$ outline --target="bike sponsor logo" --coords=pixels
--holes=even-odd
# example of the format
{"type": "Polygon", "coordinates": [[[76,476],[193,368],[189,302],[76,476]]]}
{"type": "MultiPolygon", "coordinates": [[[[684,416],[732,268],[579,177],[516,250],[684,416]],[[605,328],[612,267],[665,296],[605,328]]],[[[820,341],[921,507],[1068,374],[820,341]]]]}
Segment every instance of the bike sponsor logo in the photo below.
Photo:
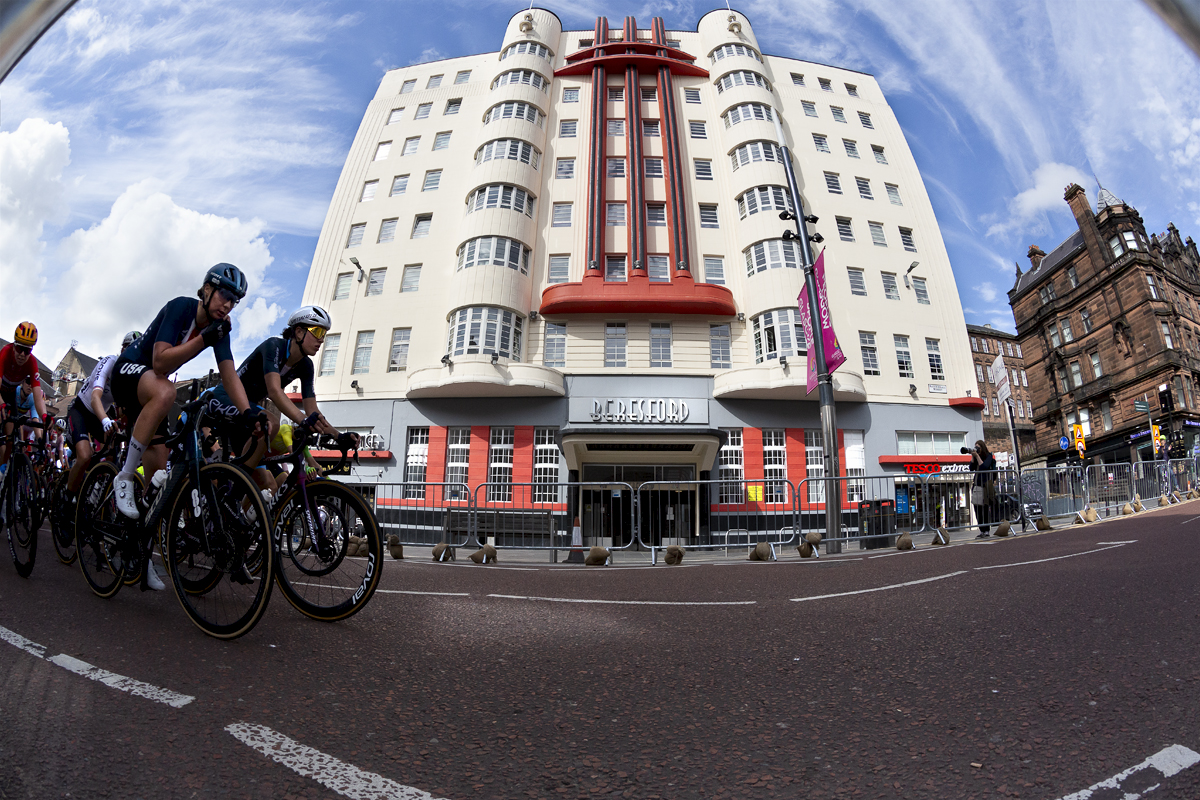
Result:
{"type": "Polygon", "coordinates": [[[364,594],[371,582],[375,566],[375,557],[373,553],[368,553],[368,563],[365,577],[363,582],[352,597],[352,604],[357,604],[364,594]]]}

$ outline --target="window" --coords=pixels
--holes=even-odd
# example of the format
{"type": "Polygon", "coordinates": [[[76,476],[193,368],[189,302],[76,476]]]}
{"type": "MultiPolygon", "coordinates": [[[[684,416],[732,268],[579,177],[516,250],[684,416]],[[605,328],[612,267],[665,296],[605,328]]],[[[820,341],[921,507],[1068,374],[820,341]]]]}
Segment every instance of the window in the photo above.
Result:
{"type": "Polygon", "coordinates": [[[913,277],[912,283],[918,303],[927,305],[931,304],[930,297],[927,289],[926,280],[922,278],[913,277]]]}
{"type": "Polygon", "coordinates": [[[881,273],[882,281],[886,298],[892,300],[900,300],[897,281],[894,273],[885,273],[881,273]]]}
{"type": "Polygon", "coordinates": [[[864,332],[860,331],[859,334],[861,351],[864,370],[864,375],[880,375],[875,338],[874,333],[864,332]]]}
{"type": "Polygon", "coordinates": [[[977,379],[977,381],[982,384],[984,381],[983,365],[977,363],[975,364],[977,379]]]}
{"type": "MultiPolygon", "coordinates": [[[[513,55],[522,54],[533,55],[550,61],[554,54],[541,44],[529,41],[523,41],[511,45],[504,50],[501,55],[501,61],[513,55]]],[[[591,46],[589,42],[586,46],[591,46]]],[[[581,41],[581,46],[584,46],[581,41]]]]}
{"type": "Polygon", "coordinates": [[[559,136],[565,138],[576,138],[578,122],[577,120],[561,120],[560,125],[559,136]]]}
{"type": "Polygon", "coordinates": [[[716,81],[716,86],[719,93],[736,86],[757,86],[771,92],[770,84],[762,75],[748,70],[729,72],[716,81]]]}
{"type": "Polygon", "coordinates": [[[1048,328],[1048,332],[1051,345],[1054,349],[1060,347],[1062,343],[1057,325],[1053,325],[1048,328]]]}
{"type": "Polygon", "coordinates": [[[690,139],[707,139],[706,124],[704,121],[697,121],[693,120],[689,122],[690,139]]]}
{"type": "Polygon", "coordinates": [[[926,344],[931,376],[931,380],[944,380],[945,378],[940,351],[939,340],[931,338],[926,338],[926,344]]]}
{"type": "Polygon", "coordinates": [[[432,220],[432,214],[424,214],[415,216],[411,238],[424,238],[428,236],[432,220]]]}
{"type": "Polygon", "coordinates": [[[563,90],[563,97],[562,99],[564,103],[572,103],[579,102],[579,89],[574,87],[565,87],[563,90]]]}
{"type": "Polygon", "coordinates": [[[640,97],[642,102],[657,102],[657,88],[653,86],[642,86],[640,89],[640,97]]]}
{"type": "Polygon", "coordinates": [[[719,228],[718,209],[717,205],[699,204],[700,228],[719,228]]]}
{"type": "Polygon", "coordinates": [[[866,463],[866,458],[863,431],[847,431],[843,432],[846,474],[849,479],[846,483],[847,500],[852,503],[856,503],[864,499],[865,487],[866,463]]]}
{"type": "Polygon", "coordinates": [[[843,108],[831,106],[830,109],[834,120],[841,123],[847,123],[843,108]]]}
{"type": "Polygon", "coordinates": [[[650,367],[671,367],[671,323],[653,322],[650,325],[650,367]]]}
{"type": "Polygon", "coordinates": [[[605,281],[616,282],[622,282],[626,281],[626,256],[606,256],[605,277],[605,281]]]}
{"type": "Polygon", "coordinates": [[[566,323],[553,323],[547,322],[544,328],[543,365],[549,367],[565,367],[566,333],[567,328],[566,323]]]}
{"type": "Polygon", "coordinates": [[[825,483],[820,479],[825,476],[824,453],[822,434],[821,430],[806,429],[804,433],[805,439],[806,462],[805,466],[807,482],[807,499],[810,504],[825,503],[825,483]]]}
{"type": "Polygon", "coordinates": [[[886,192],[890,202],[895,205],[902,206],[903,204],[899,193],[898,186],[891,184],[885,184],[886,192]]]}
{"type": "Polygon", "coordinates": [[[749,190],[737,198],[740,218],[755,214],[761,211],[790,211],[792,207],[790,195],[784,186],[760,186],[749,190]]]}
{"type": "Polygon", "coordinates": [[[396,176],[394,177],[389,196],[397,196],[405,193],[409,178],[409,174],[396,176]]]}
{"type": "Polygon", "coordinates": [[[801,264],[802,258],[799,246],[795,241],[781,240],[767,240],[755,244],[743,251],[747,268],[748,276],[768,269],[785,268],[796,268],[801,264]]]}
{"type": "Polygon", "coordinates": [[[1018,400],[1015,404],[1017,412],[1018,418],[1024,419],[1025,415],[1024,405],[1020,402],[1018,400]]]}
{"type": "Polygon", "coordinates": [[[804,78],[803,74],[794,73],[790,73],[793,84],[799,86],[805,86],[804,78]]]}
{"type": "Polygon", "coordinates": [[[960,432],[897,431],[897,454],[902,455],[944,455],[959,454],[959,448],[965,443],[965,434],[960,432]]]}
{"type": "Polygon", "coordinates": [[[856,177],[855,180],[861,199],[873,200],[873,194],[870,187],[869,179],[856,177]]]}
{"type": "Polygon", "coordinates": [[[379,243],[387,243],[395,240],[395,231],[398,220],[397,218],[382,220],[377,241],[379,243]]]}
{"type": "Polygon", "coordinates": [[[333,300],[348,299],[352,277],[352,273],[343,273],[338,275],[333,300]]]}
{"type": "Polygon", "coordinates": [[[552,227],[570,227],[572,223],[572,215],[573,203],[569,202],[563,203],[554,203],[552,209],[552,227]]]}
{"type": "Polygon", "coordinates": [[[977,337],[970,337],[972,352],[979,352],[978,340],[977,337]]]}
{"type": "Polygon", "coordinates": [[[982,352],[986,353],[990,353],[989,345],[987,339],[980,339],[981,349],[982,347],[982,352]]]}
{"type": "Polygon", "coordinates": [[[755,363],[761,363],[766,360],[803,355],[808,351],[798,308],[784,308],[766,312],[752,319],[752,329],[755,351],[755,363]]]}
{"type": "Polygon", "coordinates": [[[1169,326],[1167,322],[1160,322],[1164,342],[1166,349],[1174,349],[1173,343],[1169,326]]]}
{"type": "Polygon", "coordinates": [[[860,268],[847,268],[852,295],[863,296],[867,296],[867,291],[864,278],[864,271],[860,268]]]}
{"type": "Polygon", "coordinates": [[[432,170],[426,172],[423,183],[422,192],[435,191],[440,187],[440,179],[442,174],[442,170],[432,170]]]}
{"type": "Polygon", "coordinates": [[[669,256],[665,255],[647,255],[647,270],[649,282],[666,283],[670,281],[669,270],[669,256]]]}
{"type": "Polygon", "coordinates": [[[774,119],[772,107],[759,103],[744,103],[727,110],[722,116],[726,129],[741,122],[751,120],[770,121],[774,119]]]}
{"type": "Polygon", "coordinates": [[[663,166],[663,162],[661,158],[654,157],[644,158],[644,174],[646,178],[660,178],[664,177],[663,166]]]}
{"type": "Polygon", "coordinates": [[[701,102],[701,98],[699,89],[691,88],[686,88],[683,90],[684,94],[685,103],[695,103],[697,104],[701,102]]]}
{"type": "Polygon", "coordinates": [[[524,84],[545,92],[551,82],[539,73],[529,70],[511,70],[500,75],[493,82],[490,88],[495,89],[502,86],[524,84]]]}
{"type": "Polygon", "coordinates": [[[835,219],[839,234],[841,240],[851,242],[855,241],[852,229],[851,218],[837,217],[835,219]]]}
{"type": "Polygon", "coordinates": [[[457,72],[454,82],[455,85],[465,84],[470,80],[471,70],[466,70],[457,72]]]}
{"type": "Polygon", "coordinates": [[[514,453],[514,427],[492,427],[490,431],[487,480],[489,485],[487,494],[489,502],[512,502],[512,488],[514,453]]]}
{"type": "Polygon", "coordinates": [[[1108,240],[1114,257],[1118,257],[1124,253],[1124,249],[1121,238],[1118,236],[1113,236],[1108,240]]]}
{"type": "Polygon", "coordinates": [[[718,491],[718,504],[741,504],[745,502],[744,493],[744,465],[742,429],[720,429],[725,435],[725,442],[720,449],[718,459],[718,475],[721,482],[718,491]]]}
{"type": "Polygon", "coordinates": [[[1156,300],[1159,299],[1159,293],[1157,284],[1153,275],[1148,274],[1146,275],[1148,286],[1148,288],[1151,298],[1156,300]]]}
{"type": "Polygon", "coordinates": [[[549,257],[548,282],[555,283],[567,282],[569,279],[569,266],[570,262],[569,255],[557,255],[549,257]]]}
{"type": "Polygon", "coordinates": [[[446,486],[446,499],[468,499],[469,491],[466,485],[468,480],[470,447],[470,427],[452,427],[447,429],[447,446],[445,484],[461,484],[461,486],[446,486]],[[463,496],[459,496],[460,491],[463,496]]]}
{"type": "Polygon", "coordinates": [[[831,193],[838,194],[842,194],[839,175],[836,173],[824,172],[824,174],[827,190],[831,193]]]}
{"type": "Polygon", "coordinates": [[[403,270],[402,279],[401,293],[418,292],[421,272],[421,264],[415,265],[406,265],[403,270]]]}
{"type": "Polygon", "coordinates": [[[790,494],[787,482],[787,471],[785,431],[781,429],[764,429],[762,433],[764,474],[764,503],[784,503],[790,500],[790,494]]]}
{"type": "Polygon", "coordinates": [[[1080,312],[1083,330],[1085,334],[1090,333],[1093,327],[1093,324],[1090,318],[1090,312],[1085,306],[1080,312]]]}
{"type": "Polygon", "coordinates": [[[416,137],[410,137],[405,140],[401,156],[406,156],[414,154],[417,152],[419,146],[420,136],[416,137]]]}
{"type": "Polygon", "coordinates": [[[739,56],[749,57],[761,62],[762,58],[755,50],[747,46],[740,44],[725,44],[711,52],[710,57],[711,64],[728,57],[739,56]]]}
{"type": "Polygon", "coordinates": [[[322,357],[320,364],[319,376],[328,376],[334,374],[340,341],[340,334],[328,334],[323,344],[322,357]]]}
{"type": "Polygon", "coordinates": [[[386,160],[389,156],[392,143],[391,141],[378,143],[373,161],[379,161],[386,160]]]}
{"type": "Polygon", "coordinates": [[[607,135],[615,137],[624,136],[625,131],[624,129],[625,119],[609,119],[607,122],[607,135]]]}
{"type": "Polygon", "coordinates": [[[625,167],[625,158],[607,158],[607,169],[606,173],[608,178],[623,178],[626,176],[625,167]]]}
{"type": "Polygon", "coordinates": [[[429,430],[427,426],[408,428],[404,478],[405,484],[404,495],[405,499],[425,499],[425,486],[427,475],[429,430]]]}
{"type": "Polygon", "coordinates": [[[451,315],[447,351],[449,355],[480,354],[495,354],[519,362],[521,358],[522,317],[510,311],[488,306],[461,308],[451,315]]]}
{"type": "Polygon", "coordinates": [[[802,105],[805,115],[809,117],[819,117],[816,108],[815,103],[808,101],[802,101],[802,105]]]}
{"type": "Polygon", "coordinates": [[[400,94],[404,94],[409,93],[415,88],[416,80],[414,79],[410,79],[403,82],[400,92],[400,94]]]}
{"type": "Polygon", "coordinates": [[[1022,387],[1028,387],[1027,377],[1024,369],[1020,370],[1021,383],[1022,387]]]}
{"type": "Polygon", "coordinates": [[[739,167],[753,162],[768,161],[782,163],[782,150],[774,143],[767,141],[756,141],[740,146],[731,154],[732,167],[735,172],[739,167]]]}
{"type": "Polygon", "coordinates": [[[605,341],[605,367],[626,367],[626,323],[607,323],[605,341]]]}
{"type": "Polygon", "coordinates": [[[528,274],[530,249],[517,240],[496,236],[485,236],[472,239],[463,244],[457,251],[457,270],[488,265],[507,267],[523,274],[528,274]]]}
{"type": "Polygon", "coordinates": [[[643,136],[653,138],[660,138],[660,120],[643,120],[643,136]]]}
{"type": "Polygon", "coordinates": [[[695,159],[694,164],[695,178],[698,180],[713,180],[712,165],[712,161],[708,159],[695,159]]]}
{"type": "Polygon", "coordinates": [[[443,132],[436,134],[432,150],[434,151],[448,149],[451,137],[451,132],[443,132]]]}
{"type": "Polygon", "coordinates": [[[623,102],[625,98],[624,93],[624,87],[609,87],[607,91],[607,97],[610,102],[623,102]]]}
{"type": "Polygon", "coordinates": [[[372,180],[364,183],[363,189],[360,198],[360,202],[366,202],[371,201],[375,197],[379,182],[378,180],[372,180]]]}
{"type": "Polygon", "coordinates": [[[999,406],[999,402],[997,397],[992,397],[991,399],[992,411],[994,416],[999,417],[1000,415],[999,406]]]}
{"type": "Polygon", "coordinates": [[[611,226],[622,227],[626,225],[626,207],[625,203],[608,203],[606,211],[606,225],[611,226]]]}
{"type": "Polygon", "coordinates": [[[1070,284],[1072,288],[1078,287],[1079,283],[1076,271],[1073,265],[1067,267],[1066,273],[1070,284]]]}
{"type": "MultiPolygon", "coordinates": [[[[914,373],[909,341],[909,337],[905,335],[894,335],[894,345],[896,354],[899,377],[906,378],[914,378],[914,373]]],[[[982,374],[978,373],[981,382],[982,380],[982,374]]]]}
{"type": "Polygon", "coordinates": [[[900,227],[899,230],[903,248],[907,251],[913,252],[917,252],[911,229],[900,227]]]}
{"type": "Polygon", "coordinates": [[[536,169],[539,161],[540,152],[530,144],[521,140],[513,139],[498,139],[487,143],[476,151],[475,161],[477,165],[495,159],[517,160],[530,165],[536,169]]]}
{"type": "Polygon", "coordinates": [[[388,118],[387,125],[397,124],[401,120],[404,110],[404,106],[399,108],[395,108],[391,110],[388,118]]]}
{"type": "Polygon", "coordinates": [[[849,84],[844,84],[848,95],[854,97],[858,97],[857,86],[849,84]]]}
{"type": "Polygon", "coordinates": [[[824,91],[833,92],[830,79],[824,78],[818,78],[820,88],[824,91]]]}
{"type": "Polygon", "coordinates": [[[1112,430],[1113,425],[1111,413],[1111,406],[1108,400],[1101,403],[1102,422],[1105,432],[1112,430]]]}
{"type": "Polygon", "coordinates": [[[523,120],[541,127],[544,116],[538,108],[528,103],[517,101],[509,101],[495,105],[489,109],[484,117],[484,124],[503,119],[514,119],[523,120]]]}
{"type": "Polygon", "coordinates": [[[365,231],[366,223],[359,223],[351,226],[347,243],[347,248],[353,248],[361,245],[365,231]]]}
{"type": "Polygon", "coordinates": [[[727,369],[732,367],[731,354],[731,338],[730,327],[727,323],[718,325],[710,325],[710,366],[714,369],[727,369]]]}
{"type": "Polygon", "coordinates": [[[419,120],[428,118],[430,114],[432,106],[432,103],[424,103],[418,105],[416,113],[414,117],[415,120],[419,120]]]}
{"type": "Polygon", "coordinates": [[[1135,233],[1131,231],[1124,231],[1122,235],[1127,250],[1133,250],[1138,249],[1138,242],[1135,233]]]}
{"type": "Polygon", "coordinates": [[[556,164],[555,178],[559,179],[570,179],[574,178],[575,158],[558,158],[556,164]]]}
{"type": "Polygon", "coordinates": [[[1009,357],[1013,357],[1014,354],[1011,342],[1006,342],[1005,345],[1006,350],[1009,357]]]}
{"type": "Polygon", "coordinates": [[[1080,362],[1070,362],[1070,370],[1071,384],[1072,388],[1077,388],[1083,384],[1080,362]]]}
{"type": "Polygon", "coordinates": [[[847,156],[854,158],[859,158],[859,155],[856,142],[849,140],[843,139],[843,142],[847,156]]]}
{"type": "Polygon", "coordinates": [[[538,503],[556,503],[563,502],[558,488],[560,453],[556,440],[557,428],[536,427],[534,431],[534,447],[533,502],[538,503]]]}
{"type": "Polygon", "coordinates": [[[647,213],[647,227],[665,227],[666,223],[665,204],[657,203],[651,203],[646,205],[647,213]]]}
{"type": "Polygon", "coordinates": [[[1090,356],[1093,378],[1097,379],[1103,376],[1103,372],[1099,352],[1092,352],[1090,356]]]}
{"type": "Polygon", "coordinates": [[[1060,321],[1064,343],[1068,343],[1073,341],[1073,336],[1070,325],[1069,318],[1065,318],[1060,321]]]}
{"type": "Polygon", "coordinates": [[[466,205],[468,214],[481,210],[497,208],[516,211],[530,217],[534,215],[535,199],[523,189],[509,184],[491,184],[477,189],[468,196],[466,205]]]}
{"type": "Polygon", "coordinates": [[[389,372],[399,371],[406,368],[411,332],[411,328],[395,328],[393,332],[388,368],[389,372]]]}
{"type": "Polygon", "coordinates": [[[442,74],[438,74],[429,77],[426,89],[430,89],[439,88],[442,82],[444,76],[442,74]]]}
{"type": "Polygon", "coordinates": [[[1057,367],[1057,373],[1062,394],[1067,394],[1070,390],[1068,382],[1066,369],[1061,366],[1057,367]]]}
{"type": "Polygon", "coordinates": [[[1031,401],[1027,400],[1025,402],[1027,414],[1028,419],[1033,419],[1033,414],[1031,401]]]}
{"type": "Polygon", "coordinates": [[[888,164],[885,154],[884,148],[876,145],[872,145],[872,149],[877,163],[884,164],[888,164]]]}
{"type": "Polygon", "coordinates": [[[364,374],[369,372],[370,362],[374,331],[361,331],[357,334],[353,365],[352,368],[352,374],[364,374]]]}

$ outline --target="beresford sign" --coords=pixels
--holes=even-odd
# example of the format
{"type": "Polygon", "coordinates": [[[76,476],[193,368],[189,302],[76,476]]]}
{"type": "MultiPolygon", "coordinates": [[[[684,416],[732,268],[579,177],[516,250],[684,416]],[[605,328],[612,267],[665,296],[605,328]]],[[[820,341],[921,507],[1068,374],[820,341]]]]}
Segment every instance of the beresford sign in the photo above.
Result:
{"type": "Polygon", "coordinates": [[[588,397],[570,397],[568,411],[569,421],[576,423],[604,423],[653,425],[664,424],[708,424],[708,404],[706,398],[588,397]]]}

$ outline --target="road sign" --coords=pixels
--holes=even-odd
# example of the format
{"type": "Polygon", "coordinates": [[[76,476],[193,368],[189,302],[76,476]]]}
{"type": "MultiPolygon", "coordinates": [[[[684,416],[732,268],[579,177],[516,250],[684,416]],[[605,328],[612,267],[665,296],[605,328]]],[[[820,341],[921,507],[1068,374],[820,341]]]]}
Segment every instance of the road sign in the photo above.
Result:
{"type": "Polygon", "coordinates": [[[997,398],[1001,404],[1011,397],[1011,388],[1009,374],[1005,367],[1002,355],[997,355],[992,364],[991,368],[991,373],[997,389],[997,398]]]}
{"type": "Polygon", "coordinates": [[[1068,450],[1070,447],[1070,439],[1066,436],[1062,436],[1059,441],[1060,449],[1064,450],[1068,450]]]}
{"type": "Polygon", "coordinates": [[[1134,400],[1134,408],[1135,412],[1144,413],[1149,413],[1150,409],[1149,402],[1144,400],[1134,400]]]}
{"type": "Polygon", "coordinates": [[[1074,441],[1074,445],[1081,455],[1082,456],[1086,448],[1083,425],[1078,423],[1072,424],[1072,434],[1074,441]]]}

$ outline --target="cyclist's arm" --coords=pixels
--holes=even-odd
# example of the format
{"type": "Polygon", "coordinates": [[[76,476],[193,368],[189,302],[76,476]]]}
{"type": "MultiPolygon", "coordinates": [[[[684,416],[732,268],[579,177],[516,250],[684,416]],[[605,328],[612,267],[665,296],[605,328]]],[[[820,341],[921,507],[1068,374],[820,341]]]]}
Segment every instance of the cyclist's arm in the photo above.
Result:
{"type": "Polygon", "coordinates": [[[310,396],[303,399],[306,416],[314,413],[318,413],[318,418],[314,426],[318,432],[329,436],[336,437],[340,436],[340,431],[329,423],[328,421],[319,411],[315,397],[310,396]]]}
{"type": "Polygon", "coordinates": [[[89,406],[92,411],[98,420],[102,421],[108,417],[103,406],[102,398],[104,389],[101,386],[90,391],[89,406]]]}
{"type": "MultiPolygon", "coordinates": [[[[275,372],[267,372],[264,376],[268,396],[281,413],[297,424],[304,421],[306,414],[296,407],[282,387],[279,374],[275,372]]],[[[307,411],[308,398],[305,398],[305,406],[307,411]]]]}
{"type": "MultiPolygon", "coordinates": [[[[33,394],[34,404],[37,410],[39,420],[44,420],[46,413],[46,405],[43,391],[40,384],[33,387],[33,394]]],[[[44,431],[40,429],[35,429],[38,439],[43,435],[44,431]]]]}
{"type": "Polygon", "coordinates": [[[236,407],[241,411],[246,411],[250,405],[244,388],[238,375],[232,359],[219,361],[218,370],[222,380],[223,387],[236,407]]]}
{"type": "Polygon", "coordinates": [[[196,357],[206,347],[202,337],[197,336],[184,343],[173,347],[164,341],[155,342],[153,346],[152,367],[155,372],[165,378],[196,357]]]}

